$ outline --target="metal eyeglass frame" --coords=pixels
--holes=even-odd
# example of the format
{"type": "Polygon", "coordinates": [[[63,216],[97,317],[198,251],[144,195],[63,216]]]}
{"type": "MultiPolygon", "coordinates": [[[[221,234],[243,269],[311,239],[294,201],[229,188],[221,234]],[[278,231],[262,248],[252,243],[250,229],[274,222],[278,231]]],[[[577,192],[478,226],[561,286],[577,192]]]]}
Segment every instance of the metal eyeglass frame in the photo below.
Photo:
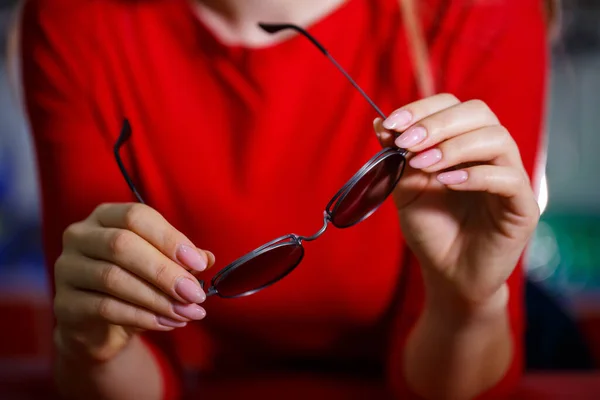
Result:
{"type": "MultiPolygon", "coordinates": [[[[293,271],[300,263],[304,256],[304,248],[302,243],[316,240],[325,232],[330,222],[339,229],[347,228],[355,225],[363,221],[374,213],[389,196],[402,176],[405,165],[407,150],[395,147],[386,147],[373,156],[335,195],[328,203],[324,212],[323,225],[316,233],[310,236],[303,236],[295,234],[285,235],[263,245],[241,257],[219,271],[212,279],[209,287],[206,291],[206,297],[216,295],[223,298],[237,298],[254,294],[279,281],[293,271]],[[334,220],[337,210],[357,183],[374,168],[387,159],[398,154],[403,158],[401,169],[396,180],[383,200],[357,221],[344,226],[337,225],[334,220]],[[301,251],[300,257],[281,274],[270,281],[257,288],[238,294],[229,296],[219,293],[217,287],[220,282],[245,263],[265,253],[284,246],[291,246],[298,247],[301,251]]],[[[282,30],[291,29],[296,31],[311,41],[335,66],[360,93],[377,113],[385,119],[385,115],[375,104],[363,90],[313,36],[303,29],[293,24],[269,24],[259,23],[260,28],[269,33],[276,33],[282,30]]],[[[146,203],[135,186],[120,156],[120,148],[130,139],[132,131],[129,121],[125,119],[118,139],[113,148],[115,159],[122,174],[129,187],[137,199],[142,205],[146,203]]],[[[204,288],[204,281],[200,279],[200,285],[204,288]]]]}

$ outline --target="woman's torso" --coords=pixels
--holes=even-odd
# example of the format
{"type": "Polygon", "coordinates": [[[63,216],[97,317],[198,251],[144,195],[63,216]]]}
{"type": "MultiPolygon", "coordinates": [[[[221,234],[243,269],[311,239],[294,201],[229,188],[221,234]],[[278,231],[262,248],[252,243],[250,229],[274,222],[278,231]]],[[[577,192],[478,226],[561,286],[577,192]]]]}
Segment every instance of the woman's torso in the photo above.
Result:
{"type": "MultiPolygon", "coordinates": [[[[104,7],[96,18],[114,21],[97,31],[99,45],[92,80],[100,124],[106,126],[106,136],[115,140],[121,115],[130,118],[134,133],[126,149],[128,163],[147,202],[201,247],[214,251],[218,264],[204,277],[207,281],[212,274],[243,254],[284,233],[312,234],[321,227],[324,207],[336,191],[380,148],[371,126],[376,113],[322,54],[303,38],[298,36],[268,48],[252,49],[225,46],[207,31],[185,1],[156,1],[104,7]]],[[[343,353],[351,357],[372,354],[384,337],[375,333],[389,306],[401,267],[402,244],[395,210],[390,202],[361,225],[345,230],[330,229],[320,240],[306,245],[306,256],[298,269],[276,285],[251,297],[229,300],[210,298],[206,304],[208,317],[200,323],[216,359],[259,353],[263,356],[315,357],[343,353]]],[[[396,0],[351,0],[310,29],[386,113],[416,97],[396,0]]]]}

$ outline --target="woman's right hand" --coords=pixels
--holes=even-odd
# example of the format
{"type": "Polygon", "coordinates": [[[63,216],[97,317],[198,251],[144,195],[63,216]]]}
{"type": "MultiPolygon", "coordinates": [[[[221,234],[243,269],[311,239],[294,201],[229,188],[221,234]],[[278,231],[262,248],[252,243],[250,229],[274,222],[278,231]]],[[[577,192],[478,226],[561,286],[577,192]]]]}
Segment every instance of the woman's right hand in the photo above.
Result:
{"type": "Polygon", "coordinates": [[[206,296],[193,274],[204,270],[214,264],[214,256],[209,252],[200,250],[170,224],[154,209],[139,203],[124,204],[102,204],[86,219],[67,227],[63,237],[63,251],[55,265],[56,295],[54,301],[54,309],[57,322],[55,333],[55,342],[61,354],[87,357],[94,361],[108,361],[122,350],[134,334],[143,330],[167,331],[184,326],[190,321],[203,319],[206,311],[197,304],[204,302],[206,296]]]}

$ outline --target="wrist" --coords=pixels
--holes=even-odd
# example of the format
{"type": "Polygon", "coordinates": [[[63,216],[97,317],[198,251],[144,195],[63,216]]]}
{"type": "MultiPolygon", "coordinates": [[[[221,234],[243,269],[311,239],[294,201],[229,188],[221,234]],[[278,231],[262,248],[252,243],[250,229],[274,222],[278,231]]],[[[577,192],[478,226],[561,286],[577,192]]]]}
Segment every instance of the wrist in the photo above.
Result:
{"type": "Polygon", "coordinates": [[[499,289],[487,296],[474,300],[463,296],[455,291],[439,289],[434,287],[427,287],[424,314],[448,324],[456,324],[485,323],[504,318],[506,315],[509,295],[508,286],[504,283],[499,289]]]}
{"type": "Polygon", "coordinates": [[[120,327],[107,325],[90,327],[84,331],[68,329],[59,325],[55,328],[54,335],[54,342],[58,355],[63,361],[74,362],[81,365],[94,365],[103,363],[111,360],[124,349],[129,342],[131,337],[124,329],[120,327]]]}

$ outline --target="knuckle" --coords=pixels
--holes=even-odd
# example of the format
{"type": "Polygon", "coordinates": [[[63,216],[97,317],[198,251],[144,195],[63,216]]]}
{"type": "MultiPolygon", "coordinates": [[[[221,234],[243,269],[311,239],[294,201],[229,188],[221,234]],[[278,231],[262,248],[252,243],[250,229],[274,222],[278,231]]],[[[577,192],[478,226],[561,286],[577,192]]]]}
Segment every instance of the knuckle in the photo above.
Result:
{"type": "Polygon", "coordinates": [[[67,309],[67,304],[64,300],[64,296],[57,292],[57,293],[54,298],[53,305],[53,311],[55,316],[59,321],[63,319],[68,308],[67,309]]]}
{"type": "Polygon", "coordinates": [[[83,233],[83,227],[81,222],[77,222],[69,225],[64,231],[62,237],[62,241],[63,247],[67,247],[71,246],[73,242],[77,241],[83,233]]]}
{"type": "Polygon", "coordinates": [[[445,92],[437,95],[439,99],[445,101],[449,103],[458,103],[460,102],[458,98],[453,94],[445,92]]]}
{"type": "Polygon", "coordinates": [[[69,264],[68,257],[65,253],[61,253],[55,262],[54,267],[54,273],[55,281],[60,283],[63,279],[66,270],[67,271],[68,270],[67,265],[69,264]]]}
{"type": "Polygon", "coordinates": [[[532,233],[536,228],[539,222],[540,216],[540,209],[539,204],[535,201],[533,201],[534,206],[533,208],[535,211],[531,213],[530,221],[530,225],[531,231],[532,233]]]}
{"type": "Polygon", "coordinates": [[[488,108],[487,103],[480,99],[472,99],[466,102],[466,103],[471,106],[477,109],[489,109],[489,106],[488,108]]]}
{"type": "Polygon", "coordinates": [[[498,131],[498,135],[502,137],[505,141],[505,143],[509,144],[516,147],[517,146],[515,141],[513,137],[507,127],[503,125],[498,125],[497,130],[498,131]]]}
{"type": "Polygon", "coordinates": [[[423,121],[422,125],[426,130],[429,136],[434,137],[434,138],[442,135],[443,130],[447,127],[455,125],[454,116],[450,113],[442,112],[434,116],[423,121]]]}
{"type": "Polygon", "coordinates": [[[58,323],[73,323],[79,316],[77,309],[81,305],[69,294],[74,292],[58,289],[54,297],[52,305],[54,315],[58,323]]]}
{"type": "Polygon", "coordinates": [[[136,231],[140,227],[140,223],[143,219],[147,217],[150,209],[146,206],[138,203],[134,203],[129,206],[125,212],[123,218],[124,227],[129,230],[136,231]]]}
{"type": "Polygon", "coordinates": [[[502,125],[498,125],[493,131],[494,133],[499,146],[503,146],[512,145],[513,140],[511,135],[506,127],[502,125]]]}
{"type": "Polygon", "coordinates": [[[520,171],[517,175],[517,184],[519,184],[524,189],[532,191],[531,188],[531,182],[529,177],[527,173],[523,170],[524,171],[520,171]]]}
{"type": "Polygon", "coordinates": [[[103,267],[100,278],[101,282],[100,282],[102,287],[110,291],[116,288],[120,283],[123,278],[123,274],[121,268],[112,264],[110,264],[103,267]]]}
{"type": "Polygon", "coordinates": [[[520,160],[520,151],[517,143],[514,139],[509,130],[503,125],[497,125],[495,128],[494,133],[496,137],[496,143],[498,147],[506,151],[506,153],[510,155],[513,162],[518,163],[520,160]]]}
{"type": "Polygon", "coordinates": [[[181,240],[177,234],[171,230],[169,229],[163,231],[163,233],[161,236],[161,247],[163,251],[167,254],[175,254],[177,249],[178,243],[184,243],[184,240],[181,240]]]}
{"type": "Polygon", "coordinates": [[[494,130],[497,135],[506,139],[512,138],[512,137],[508,129],[503,125],[497,125],[494,130]]]}
{"type": "Polygon", "coordinates": [[[539,205],[537,201],[533,201],[535,211],[532,213],[531,228],[531,232],[535,231],[539,222],[541,215],[541,210],[539,205]]]}
{"type": "Polygon", "coordinates": [[[93,211],[89,216],[88,219],[90,220],[97,221],[97,220],[102,218],[102,216],[107,215],[111,213],[111,209],[115,207],[118,204],[114,203],[102,203],[98,205],[97,205],[93,211]]]}
{"type": "Polygon", "coordinates": [[[108,203],[101,203],[95,208],[92,214],[102,214],[104,213],[111,208],[112,204],[108,203]]]}
{"type": "Polygon", "coordinates": [[[535,231],[538,225],[540,217],[540,211],[539,204],[532,197],[531,202],[531,206],[526,215],[522,220],[522,224],[525,229],[525,233],[527,237],[531,236],[535,231]]]}
{"type": "Polygon", "coordinates": [[[109,240],[108,246],[111,256],[115,258],[119,257],[122,254],[127,251],[128,248],[130,248],[132,243],[135,239],[135,234],[130,231],[122,229],[114,231],[109,240]]]}
{"type": "Polygon", "coordinates": [[[114,309],[114,302],[111,298],[107,297],[102,297],[98,302],[96,311],[99,318],[106,321],[111,321],[113,317],[114,309]]]}
{"type": "Polygon", "coordinates": [[[499,122],[497,117],[486,102],[480,99],[472,99],[467,102],[467,104],[475,110],[483,114],[486,118],[487,119],[494,121],[495,123],[499,122]]]}
{"type": "Polygon", "coordinates": [[[165,263],[160,263],[158,264],[157,264],[154,270],[154,278],[156,283],[160,285],[164,285],[165,287],[169,287],[170,282],[169,279],[169,266],[165,263]]]}
{"type": "Polygon", "coordinates": [[[157,319],[150,314],[150,313],[138,307],[132,308],[132,314],[131,316],[133,320],[135,325],[143,329],[152,329],[154,324],[151,322],[157,319]]]}
{"type": "Polygon", "coordinates": [[[172,308],[169,301],[166,298],[156,291],[152,291],[150,302],[148,309],[158,312],[165,313],[172,313],[172,308]]]}

